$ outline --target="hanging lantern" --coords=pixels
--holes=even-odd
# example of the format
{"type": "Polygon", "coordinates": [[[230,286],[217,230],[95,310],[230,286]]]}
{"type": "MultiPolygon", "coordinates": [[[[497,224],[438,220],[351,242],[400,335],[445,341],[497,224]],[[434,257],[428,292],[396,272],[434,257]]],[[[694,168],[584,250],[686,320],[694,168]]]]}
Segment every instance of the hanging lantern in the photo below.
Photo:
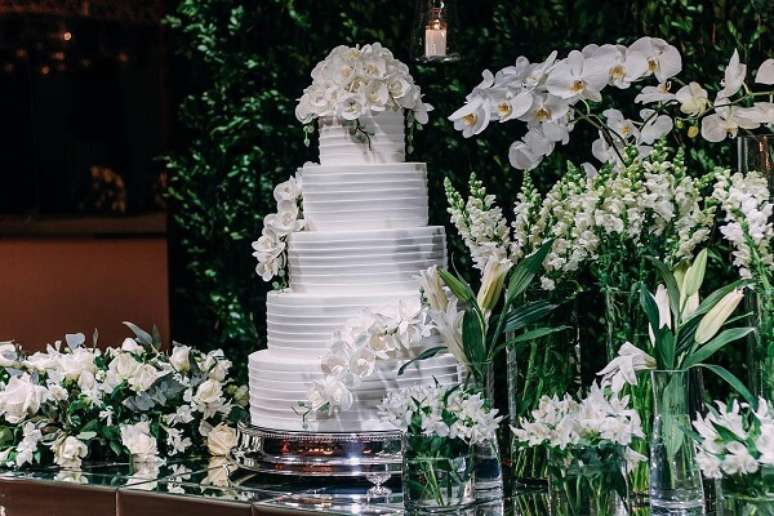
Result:
{"type": "Polygon", "coordinates": [[[456,21],[456,13],[452,2],[440,0],[417,0],[417,21],[414,32],[414,56],[416,60],[424,62],[448,62],[458,60],[460,55],[455,51],[456,34],[454,30],[459,30],[456,21]]]}

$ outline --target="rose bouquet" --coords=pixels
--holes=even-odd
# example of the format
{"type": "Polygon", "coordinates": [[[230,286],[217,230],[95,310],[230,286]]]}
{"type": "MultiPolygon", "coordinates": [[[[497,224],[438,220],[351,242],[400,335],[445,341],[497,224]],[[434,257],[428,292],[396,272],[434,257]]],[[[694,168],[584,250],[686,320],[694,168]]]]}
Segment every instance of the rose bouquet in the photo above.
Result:
{"type": "Polygon", "coordinates": [[[757,406],[754,410],[750,404],[736,401],[729,405],[716,400],[717,408],[710,407],[707,416],[698,416],[693,423],[699,447],[696,459],[705,477],[713,479],[722,479],[723,493],[728,509],[734,514],[752,514],[769,515],[774,514],[774,410],[768,401],[762,398],[757,400],[757,406]]]}
{"type": "Polygon", "coordinates": [[[554,509],[557,513],[570,515],[587,514],[610,515],[616,514],[621,504],[627,503],[626,470],[646,459],[631,448],[635,440],[644,438],[638,413],[628,405],[629,398],[595,383],[591,387],[586,397],[577,401],[567,394],[562,398],[544,396],[529,417],[522,418],[518,426],[510,427],[515,438],[526,446],[547,448],[549,458],[549,472],[554,509]]]}
{"type": "Polygon", "coordinates": [[[57,341],[42,352],[26,355],[19,346],[11,342],[0,344],[0,463],[13,467],[55,464],[61,467],[78,467],[84,459],[99,460],[153,462],[182,455],[189,456],[199,454],[226,455],[236,443],[235,423],[245,415],[247,389],[231,382],[227,376],[231,365],[220,350],[206,353],[176,343],[170,354],[162,352],[158,331],[151,334],[127,322],[136,337],[125,339],[121,346],[103,351],[96,347],[96,331],[91,348],[86,346],[84,334],[68,334],[64,343],[57,341]]]}
{"type": "Polygon", "coordinates": [[[400,429],[404,437],[404,460],[403,479],[405,504],[411,509],[459,507],[473,502],[472,482],[474,469],[472,446],[493,440],[502,417],[497,416],[497,410],[489,407],[480,393],[472,393],[459,386],[426,385],[390,392],[378,407],[382,419],[400,429]]]}

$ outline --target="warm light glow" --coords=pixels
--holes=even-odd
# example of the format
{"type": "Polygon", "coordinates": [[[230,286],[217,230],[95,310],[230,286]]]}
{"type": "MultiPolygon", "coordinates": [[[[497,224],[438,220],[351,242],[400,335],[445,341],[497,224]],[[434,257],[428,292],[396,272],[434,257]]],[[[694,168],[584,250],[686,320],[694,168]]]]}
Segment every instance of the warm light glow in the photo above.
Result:
{"type": "Polygon", "coordinates": [[[40,74],[44,76],[48,75],[50,72],[50,68],[48,65],[44,65],[40,67],[40,74]]]}
{"type": "Polygon", "coordinates": [[[27,59],[28,55],[29,55],[27,50],[22,48],[20,48],[16,50],[15,54],[18,59],[27,59]]]}
{"type": "Polygon", "coordinates": [[[56,51],[51,54],[51,58],[54,60],[59,61],[64,61],[65,57],[65,53],[62,51],[56,51]]]}
{"type": "Polygon", "coordinates": [[[62,35],[62,39],[65,41],[70,41],[72,38],[72,33],[68,31],[64,31],[62,35]]]}
{"type": "Polygon", "coordinates": [[[117,58],[120,62],[125,63],[127,63],[129,60],[129,55],[125,52],[119,52],[117,56],[117,58]]]}

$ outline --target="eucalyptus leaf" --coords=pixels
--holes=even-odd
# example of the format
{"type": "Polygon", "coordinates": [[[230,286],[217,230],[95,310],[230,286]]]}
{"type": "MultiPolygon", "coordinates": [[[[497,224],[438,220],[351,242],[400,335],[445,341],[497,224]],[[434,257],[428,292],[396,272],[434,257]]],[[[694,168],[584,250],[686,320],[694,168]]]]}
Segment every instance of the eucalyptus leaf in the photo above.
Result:
{"type": "Polygon", "coordinates": [[[137,340],[141,345],[152,347],[153,343],[153,340],[150,334],[133,323],[126,321],[122,322],[126,326],[134,333],[137,340]]]}

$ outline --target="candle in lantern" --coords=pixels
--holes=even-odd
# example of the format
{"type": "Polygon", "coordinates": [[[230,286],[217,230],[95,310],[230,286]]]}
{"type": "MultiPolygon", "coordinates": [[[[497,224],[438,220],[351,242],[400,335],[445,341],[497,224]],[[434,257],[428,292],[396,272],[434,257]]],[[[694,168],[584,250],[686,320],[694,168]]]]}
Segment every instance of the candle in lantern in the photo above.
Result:
{"type": "Polygon", "coordinates": [[[425,57],[429,58],[436,57],[442,57],[446,56],[446,47],[447,29],[438,21],[434,21],[426,27],[425,34],[425,57]]]}

